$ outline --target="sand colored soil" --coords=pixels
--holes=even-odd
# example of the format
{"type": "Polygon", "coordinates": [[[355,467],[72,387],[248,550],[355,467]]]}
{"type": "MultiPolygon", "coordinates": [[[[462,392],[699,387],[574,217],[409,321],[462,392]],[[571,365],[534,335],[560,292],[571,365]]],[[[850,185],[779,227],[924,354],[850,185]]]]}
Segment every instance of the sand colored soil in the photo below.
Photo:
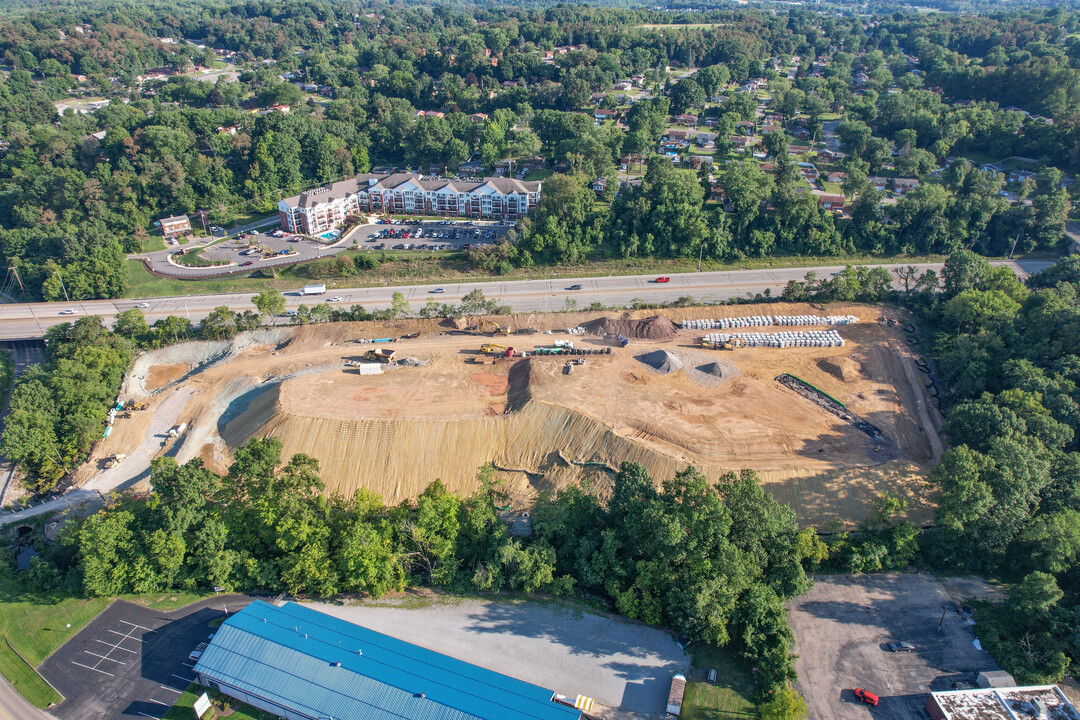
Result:
{"type": "Polygon", "coordinates": [[[157,390],[180,378],[190,370],[190,365],[179,363],[156,365],[150,369],[145,379],[145,385],[148,390],[157,390]]]}
{"type": "MultiPolygon", "coordinates": [[[[805,523],[854,522],[865,516],[878,492],[890,491],[910,499],[912,520],[928,519],[923,478],[939,447],[934,411],[900,332],[881,323],[881,309],[850,305],[829,306],[828,314],[856,314],[863,321],[840,329],[848,344],[843,348],[748,348],[715,352],[696,347],[694,332],[681,330],[666,340],[637,341],[606,356],[590,356],[568,376],[559,357],[538,357],[497,365],[466,363],[489,337],[448,332],[434,320],[310,326],[224,348],[207,342],[207,359],[199,360],[197,348],[180,346],[159,351],[147,361],[166,366],[180,362],[196,367],[183,381],[198,390],[180,417],[192,426],[176,456],[180,461],[201,456],[208,466],[223,472],[234,448],[253,436],[280,438],[286,457],[301,451],[318,458],[327,488],[348,494],[360,486],[370,487],[392,503],[417,495],[435,477],[462,493],[475,489],[477,467],[494,461],[516,506],[527,506],[539,492],[593,477],[602,494],[611,488],[612,470],[625,461],[642,462],[659,481],[693,463],[711,478],[744,467],[756,468],[769,492],[791,504],[805,523]],[[343,362],[358,358],[364,347],[351,339],[399,335],[420,330],[420,338],[396,342],[397,353],[431,362],[423,367],[398,367],[377,375],[361,375],[343,362]],[[776,382],[774,377],[786,371],[832,394],[882,430],[888,441],[880,444],[776,382]]],[[[806,314],[820,311],[804,304],[682,309],[666,313],[671,320],[751,314],[806,314]]],[[[572,327],[601,317],[597,312],[496,318],[500,324],[544,330],[572,327]]],[[[550,343],[557,335],[513,336],[518,349],[550,343]]],[[[656,311],[620,314],[619,321],[644,320],[656,311]]]]}

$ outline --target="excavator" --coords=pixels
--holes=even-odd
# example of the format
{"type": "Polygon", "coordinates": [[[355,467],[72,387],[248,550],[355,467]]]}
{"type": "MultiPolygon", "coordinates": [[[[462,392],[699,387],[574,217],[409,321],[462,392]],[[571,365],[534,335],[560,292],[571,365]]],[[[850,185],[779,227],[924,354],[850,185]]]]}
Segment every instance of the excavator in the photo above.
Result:
{"type": "Polygon", "coordinates": [[[389,363],[393,361],[395,353],[394,349],[384,348],[370,349],[362,355],[363,359],[376,362],[385,363],[389,363]]]}
{"type": "Polygon", "coordinates": [[[490,355],[496,355],[508,357],[513,357],[515,352],[514,348],[492,343],[488,343],[481,346],[481,352],[490,355]]]}
{"type": "Polygon", "coordinates": [[[481,320],[476,330],[480,333],[490,332],[493,335],[508,335],[512,332],[509,326],[501,326],[493,321],[489,320],[481,320]]]}
{"type": "Polygon", "coordinates": [[[722,350],[732,350],[743,345],[742,339],[734,338],[730,340],[720,340],[714,341],[703,338],[701,340],[701,347],[705,349],[722,350]]]}

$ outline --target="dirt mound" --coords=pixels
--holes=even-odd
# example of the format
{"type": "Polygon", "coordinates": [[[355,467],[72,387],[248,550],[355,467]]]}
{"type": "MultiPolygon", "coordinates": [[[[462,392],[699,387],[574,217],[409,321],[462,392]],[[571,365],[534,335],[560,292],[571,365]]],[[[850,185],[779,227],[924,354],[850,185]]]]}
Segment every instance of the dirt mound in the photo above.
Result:
{"type": "Polygon", "coordinates": [[[716,362],[712,362],[697,367],[696,369],[700,372],[717,377],[723,377],[724,374],[722,366],[716,362]]]}
{"type": "Polygon", "coordinates": [[[829,357],[820,359],[816,363],[818,368],[824,372],[844,382],[853,382],[859,380],[862,375],[860,367],[854,360],[849,357],[829,357]]]}
{"type": "Polygon", "coordinates": [[[636,359],[662,374],[667,374],[682,369],[684,363],[679,357],[668,351],[664,350],[658,350],[651,352],[636,356],[636,359]]]}
{"type": "Polygon", "coordinates": [[[623,335],[631,339],[648,340],[668,340],[676,336],[677,327],[668,317],[658,315],[638,320],[626,318],[618,319],[607,317],[598,318],[581,324],[587,334],[599,336],[610,335],[623,335]]]}

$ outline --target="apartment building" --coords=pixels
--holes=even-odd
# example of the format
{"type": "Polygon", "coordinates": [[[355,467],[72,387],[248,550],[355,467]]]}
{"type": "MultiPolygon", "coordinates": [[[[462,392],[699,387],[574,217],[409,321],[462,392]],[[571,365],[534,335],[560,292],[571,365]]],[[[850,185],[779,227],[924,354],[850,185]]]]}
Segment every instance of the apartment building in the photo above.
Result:
{"type": "Polygon", "coordinates": [[[388,214],[516,220],[526,215],[538,203],[541,191],[541,182],[526,182],[504,177],[490,177],[477,180],[434,178],[408,173],[368,174],[311,190],[279,202],[279,214],[283,228],[291,232],[316,235],[332,230],[344,223],[348,217],[363,214],[388,214]]]}

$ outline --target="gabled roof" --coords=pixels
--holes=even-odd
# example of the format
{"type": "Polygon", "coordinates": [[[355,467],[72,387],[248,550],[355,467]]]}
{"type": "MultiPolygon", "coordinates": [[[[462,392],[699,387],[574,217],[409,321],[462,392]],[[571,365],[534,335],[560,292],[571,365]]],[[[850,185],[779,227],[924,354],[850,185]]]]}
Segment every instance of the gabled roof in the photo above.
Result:
{"type": "Polygon", "coordinates": [[[345,720],[579,720],[579,711],[552,702],[553,692],[390,637],[290,602],[278,607],[257,600],[224,622],[194,668],[196,673],[309,717],[329,717],[345,720]]]}
{"type": "Polygon", "coordinates": [[[340,181],[331,185],[310,190],[282,201],[288,207],[309,207],[339,199],[361,192],[370,192],[374,190],[420,190],[431,192],[446,188],[450,192],[465,193],[475,192],[480,188],[486,186],[503,195],[515,193],[539,193],[541,188],[541,181],[522,181],[505,177],[488,177],[479,181],[441,178],[424,179],[420,175],[408,173],[374,174],[368,173],[358,175],[352,179],[340,181]]]}

